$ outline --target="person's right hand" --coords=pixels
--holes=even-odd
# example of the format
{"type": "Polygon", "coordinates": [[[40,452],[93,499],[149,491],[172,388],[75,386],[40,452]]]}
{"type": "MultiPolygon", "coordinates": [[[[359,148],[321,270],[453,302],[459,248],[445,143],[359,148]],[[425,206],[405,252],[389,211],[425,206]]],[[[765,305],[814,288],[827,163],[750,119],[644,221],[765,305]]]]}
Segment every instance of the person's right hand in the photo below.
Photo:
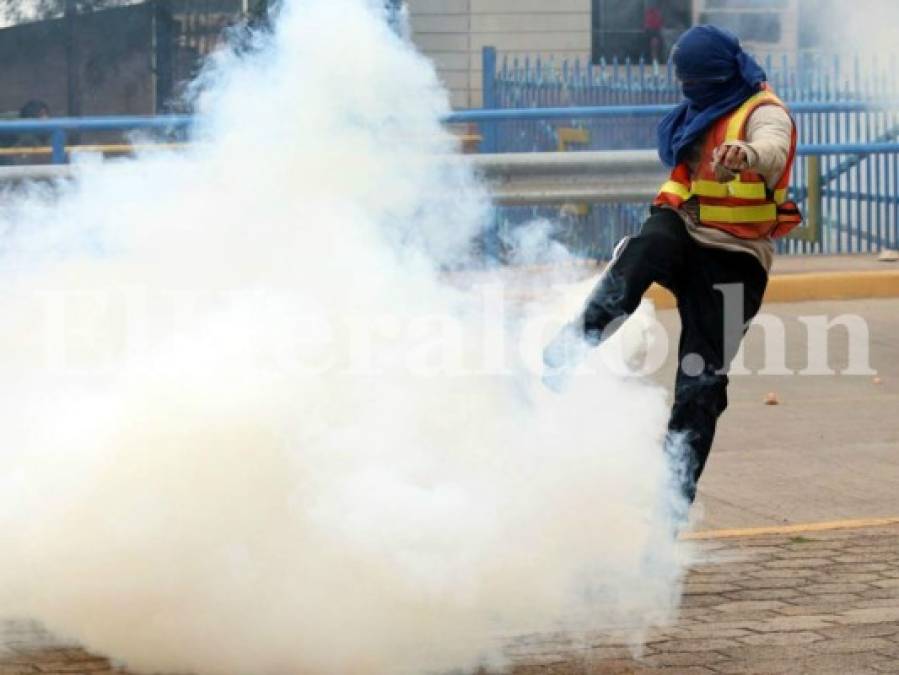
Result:
{"type": "Polygon", "coordinates": [[[722,165],[729,170],[736,172],[746,171],[749,167],[749,158],[746,150],[738,145],[724,143],[713,150],[713,161],[722,165]]]}
{"type": "Polygon", "coordinates": [[[735,178],[737,174],[749,168],[748,157],[746,150],[740,146],[734,145],[729,145],[725,143],[720,145],[713,150],[712,157],[712,165],[718,182],[729,182],[735,178]]]}

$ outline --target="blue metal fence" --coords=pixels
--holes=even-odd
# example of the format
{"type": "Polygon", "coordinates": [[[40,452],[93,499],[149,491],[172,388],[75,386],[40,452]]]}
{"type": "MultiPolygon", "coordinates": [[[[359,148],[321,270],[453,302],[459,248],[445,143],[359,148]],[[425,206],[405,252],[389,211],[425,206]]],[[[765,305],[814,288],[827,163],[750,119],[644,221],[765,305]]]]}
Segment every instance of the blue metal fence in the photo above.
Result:
{"type": "Polygon", "coordinates": [[[122,133],[139,131],[150,132],[168,137],[180,137],[193,123],[193,117],[186,115],[161,115],[157,116],[112,116],[40,119],[20,119],[0,122],[0,137],[13,137],[22,135],[47,136],[52,150],[51,161],[55,164],[67,163],[66,143],[68,134],[72,133],[117,132],[122,133]]]}
{"type": "MultiPolygon", "coordinates": [[[[679,86],[670,64],[621,61],[601,62],[595,65],[577,59],[556,61],[552,59],[505,56],[499,61],[494,48],[486,47],[483,54],[485,90],[491,90],[490,99],[485,98],[485,108],[518,108],[622,106],[622,114],[615,119],[593,120],[569,120],[566,124],[589,131],[589,140],[582,145],[594,149],[654,147],[655,142],[655,124],[664,112],[637,119],[627,110],[634,106],[671,105],[680,100],[679,86]]],[[[899,101],[899,82],[896,75],[896,59],[800,54],[776,57],[769,55],[761,59],[771,84],[782,99],[797,103],[899,101]]],[[[522,121],[498,125],[495,151],[536,151],[557,149],[559,123],[522,121]]],[[[829,111],[815,110],[816,117],[801,119],[802,142],[825,142],[829,111]]],[[[842,140],[850,142],[874,142],[864,122],[865,109],[850,111],[864,113],[857,119],[852,117],[842,140]]],[[[841,141],[834,135],[832,142],[841,141]]]]}
{"type": "MultiPolygon", "coordinates": [[[[825,253],[866,252],[899,247],[899,155],[894,148],[899,136],[899,90],[895,56],[865,59],[859,56],[804,54],[761,59],[776,93],[790,103],[805,156],[818,156],[817,161],[798,160],[791,191],[806,212],[817,210],[821,227],[801,232],[804,238],[780,242],[777,247],[784,253],[825,253]],[[820,184],[821,203],[808,203],[809,178],[820,184]]],[[[670,65],[615,60],[592,65],[581,61],[507,56],[499,61],[492,47],[484,49],[484,80],[492,95],[484,107],[542,110],[483,124],[486,151],[505,152],[654,148],[657,121],[680,97],[679,86],[670,65]],[[601,113],[585,114],[584,106],[605,108],[601,113]]],[[[607,257],[618,238],[637,229],[646,215],[646,204],[590,205],[569,213],[587,214],[562,217],[573,221],[563,226],[575,240],[574,247],[585,255],[607,257]]],[[[559,218],[552,209],[504,209],[498,216],[507,228],[531,216],[559,218]]]]}
{"type": "MultiPolygon", "coordinates": [[[[899,143],[897,137],[899,106],[872,97],[867,100],[799,102],[791,106],[798,120],[802,139],[791,192],[806,213],[815,215],[815,227],[800,230],[800,237],[778,243],[782,253],[832,253],[877,251],[884,247],[899,248],[899,143]]],[[[647,204],[626,203],[579,205],[564,209],[519,207],[496,210],[500,231],[535,217],[546,217],[559,224],[559,236],[576,252],[589,257],[607,258],[618,239],[638,229],[646,214],[647,204]]],[[[31,134],[49,135],[52,140],[54,162],[65,161],[66,133],[77,132],[145,130],[170,136],[183,134],[194,122],[190,116],[67,118],[0,122],[0,135],[31,134]]],[[[445,119],[449,123],[471,123],[486,126],[510,123],[541,123],[549,126],[562,122],[613,124],[623,114],[645,126],[671,105],[632,105],[627,106],[478,110],[457,112],[445,119]]]]}

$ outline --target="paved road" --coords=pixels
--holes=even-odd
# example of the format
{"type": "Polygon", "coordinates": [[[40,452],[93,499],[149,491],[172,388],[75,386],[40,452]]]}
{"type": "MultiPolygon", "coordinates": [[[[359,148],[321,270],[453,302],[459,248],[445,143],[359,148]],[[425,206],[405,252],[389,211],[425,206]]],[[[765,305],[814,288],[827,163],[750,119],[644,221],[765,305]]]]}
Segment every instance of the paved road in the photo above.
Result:
{"type": "MultiPolygon", "coordinates": [[[[730,405],[721,420],[717,439],[701,484],[696,517],[700,528],[729,528],[881,516],[899,516],[899,299],[817,303],[770,304],[762,310],[783,319],[787,335],[786,365],[797,372],[805,367],[807,359],[805,326],[796,319],[800,316],[855,314],[865,319],[870,329],[870,362],[881,380],[876,385],[873,376],[827,375],[750,375],[733,377],[729,392],[730,405]],[[767,406],[763,401],[769,391],[777,392],[781,405],[767,406]]],[[[845,368],[847,360],[846,330],[832,330],[829,363],[836,372],[845,368]]],[[[745,363],[751,371],[762,365],[763,332],[753,328],[747,338],[745,363]]],[[[660,312],[661,321],[670,328],[674,345],[678,331],[675,311],[660,312]]],[[[674,362],[672,358],[659,378],[668,384],[673,380],[674,362]]]]}

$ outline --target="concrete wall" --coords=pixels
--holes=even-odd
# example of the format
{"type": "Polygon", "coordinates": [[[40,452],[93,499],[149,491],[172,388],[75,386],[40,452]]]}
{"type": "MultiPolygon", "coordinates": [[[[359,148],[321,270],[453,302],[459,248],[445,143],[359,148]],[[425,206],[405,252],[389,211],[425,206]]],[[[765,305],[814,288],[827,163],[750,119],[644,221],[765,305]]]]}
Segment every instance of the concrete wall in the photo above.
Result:
{"type": "Polygon", "coordinates": [[[408,0],[414,43],[436,62],[440,75],[451,92],[454,108],[477,107],[481,105],[481,50],[484,45],[496,47],[500,58],[505,54],[537,54],[552,55],[558,58],[571,57],[589,58],[591,46],[591,0],[441,0],[408,0]]]}
{"type": "MultiPolygon", "coordinates": [[[[155,112],[155,83],[152,71],[152,11],[149,5],[100,12],[80,17],[78,27],[79,74],[81,94],[81,112],[85,115],[114,114],[150,114],[155,112]]],[[[40,99],[47,102],[54,116],[65,115],[67,111],[67,75],[64,25],[62,19],[21,25],[0,30],[0,111],[18,111],[27,100],[40,99]]]]}

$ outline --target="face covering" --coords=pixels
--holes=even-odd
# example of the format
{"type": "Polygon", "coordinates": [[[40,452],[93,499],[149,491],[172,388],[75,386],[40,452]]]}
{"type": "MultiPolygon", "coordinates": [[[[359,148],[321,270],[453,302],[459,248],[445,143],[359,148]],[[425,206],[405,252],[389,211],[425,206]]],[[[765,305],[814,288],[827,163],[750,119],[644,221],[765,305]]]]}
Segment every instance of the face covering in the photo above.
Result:
{"type": "Polygon", "coordinates": [[[660,121],[658,132],[658,150],[660,158],[666,166],[673,167],[679,162],[686,148],[697,141],[717,119],[733,110],[758,91],[766,79],[765,72],[751,56],[743,51],[736,36],[714,26],[702,25],[691,28],[679,39],[673,50],[672,57],[686,99],[660,121]]]}
{"type": "Polygon", "coordinates": [[[705,109],[712,105],[717,101],[727,97],[733,89],[733,83],[729,81],[711,80],[713,81],[702,81],[688,80],[682,84],[682,91],[684,96],[695,108],[700,110],[705,109]]]}

